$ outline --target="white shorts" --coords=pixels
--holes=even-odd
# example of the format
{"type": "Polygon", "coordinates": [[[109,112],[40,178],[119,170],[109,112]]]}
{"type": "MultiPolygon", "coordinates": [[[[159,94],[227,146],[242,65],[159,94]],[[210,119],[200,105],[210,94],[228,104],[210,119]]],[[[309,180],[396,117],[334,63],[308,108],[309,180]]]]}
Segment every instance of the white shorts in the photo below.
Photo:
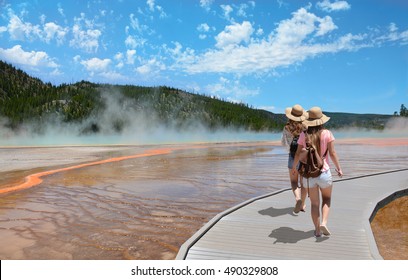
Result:
{"type": "MultiPolygon", "coordinates": [[[[320,176],[315,178],[309,178],[309,188],[317,187],[317,186],[321,188],[325,188],[329,187],[333,185],[332,175],[330,169],[329,169],[326,171],[322,172],[320,176]]],[[[304,178],[304,186],[307,186],[307,180],[308,179],[304,178]]]]}

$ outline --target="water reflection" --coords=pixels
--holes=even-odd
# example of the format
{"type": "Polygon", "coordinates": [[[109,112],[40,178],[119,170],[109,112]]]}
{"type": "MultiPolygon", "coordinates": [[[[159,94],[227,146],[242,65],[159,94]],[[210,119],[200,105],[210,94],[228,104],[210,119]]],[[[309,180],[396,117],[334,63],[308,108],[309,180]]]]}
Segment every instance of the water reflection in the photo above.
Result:
{"type": "Polygon", "coordinates": [[[175,150],[172,154],[132,159],[61,172],[45,177],[42,184],[26,191],[14,193],[1,197],[0,232],[2,237],[0,255],[4,259],[173,259],[182,243],[186,240],[206,222],[219,212],[248,198],[272,191],[277,188],[270,183],[273,171],[268,162],[284,160],[284,156],[272,153],[274,147],[213,147],[184,150],[175,150]]]}
{"type": "MultiPolygon", "coordinates": [[[[280,189],[289,187],[286,164],[287,158],[286,152],[280,147],[268,144],[244,145],[213,145],[190,147],[173,146],[172,153],[147,157],[140,157],[99,165],[92,165],[53,174],[43,178],[43,183],[30,189],[0,196],[0,259],[174,259],[180,246],[205,223],[217,214],[234,205],[250,198],[280,189]]],[[[363,147],[356,145],[340,145],[337,150],[343,163],[343,169],[349,176],[384,170],[384,163],[392,164],[392,169],[399,168],[403,163],[402,157],[407,154],[407,147],[363,147]]],[[[121,151],[121,155],[136,151],[130,149],[121,151]]],[[[139,153],[144,149],[135,148],[139,153]]],[[[293,204],[289,201],[288,208],[293,204]]]]}

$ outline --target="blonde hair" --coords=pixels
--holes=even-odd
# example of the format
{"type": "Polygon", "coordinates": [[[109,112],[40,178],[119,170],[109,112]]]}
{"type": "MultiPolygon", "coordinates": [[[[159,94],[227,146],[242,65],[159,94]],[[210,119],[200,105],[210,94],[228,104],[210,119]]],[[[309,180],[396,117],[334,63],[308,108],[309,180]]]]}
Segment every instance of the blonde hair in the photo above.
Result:
{"type": "Polygon", "coordinates": [[[300,135],[300,134],[304,129],[302,122],[296,121],[294,121],[292,120],[290,118],[285,126],[285,129],[290,132],[293,137],[296,137],[300,135]]]}
{"type": "Polygon", "coordinates": [[[307,143],[313,147],[318,153],[320,156],[321,151],[320,146],[320,137],[324,127],[323,125],[318,125],[320,126],[316,126],[308,127],[306,135],[307,139],[307,143]]]}

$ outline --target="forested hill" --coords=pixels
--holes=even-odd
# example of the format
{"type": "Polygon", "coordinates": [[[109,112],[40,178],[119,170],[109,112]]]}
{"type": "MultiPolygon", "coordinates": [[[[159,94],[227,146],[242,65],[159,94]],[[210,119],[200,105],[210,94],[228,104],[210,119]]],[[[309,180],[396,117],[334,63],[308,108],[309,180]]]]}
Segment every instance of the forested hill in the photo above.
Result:
{"type": "MultiPolygon", "coordinates": [[[[55,123],[80,125],[80,134],[97,133],[109,130],[114,132],[121,133],[129,127],[139,125],[135,122],[148,121],[155,125],[159,124],[176,129],[187,129],[199,126],[212,130],[227,128],[238,128],[254,131],[280,131],[287,120],[283,114],[274,114],[268,111],[255,109],[245,104],[237,104],[202,95],[189,93],[181,90],[164,86],[158,87],[148,87],[120,85],[96,84],[84,81],[73,84],[64,84],[55,86],[32,77],[8,64],[0,60],[0,126],[4,126],[12,130],[17,130],[26,124],[35,124],[39,133],[43,126],[51,121],[55,123]]],[[[335,128],[347,126],[352,126],[382,129],[385,123],[393,115],[363,115],[339,113],[326,113],[331,117],[330,126],[335,128]]]]}
{"type": "Polygon", "coordinates": [[[208,129],[215,130],[222,128],[239,128],[256,131],[271,131],[281,129],[285,120],[284,115],[277,115],[267,111],[254,109],[245,104],[237,104],[164,86],[158,87],[125,86],[119,85],[96,84],[84,81],[73,84],[63,84],[59,86],[54,86],[49,83],[44,83],[38,79],[34,78],[6,63],[0,61],[0,116],[6,117],[6,126],[12,129],[17,129],[26,122],[44,122],[53,119],[57,119],[64,123],[87,123],[82,132],[87,133],[98,133],[104,124],[100,123],[104,114],[111,114],[110,123],[112,130],[120,132],[130,125],[133,119],[141,120],[140,116],[153,119],[158,123],[178,129],[185,129],[198,124],[208,129]]]}

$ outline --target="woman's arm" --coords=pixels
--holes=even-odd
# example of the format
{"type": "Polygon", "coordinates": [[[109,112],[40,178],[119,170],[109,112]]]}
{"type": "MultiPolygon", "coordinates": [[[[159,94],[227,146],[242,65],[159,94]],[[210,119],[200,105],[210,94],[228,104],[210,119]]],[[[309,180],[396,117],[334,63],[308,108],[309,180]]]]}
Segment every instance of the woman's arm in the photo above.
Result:
{"type": "Polygon", "coordinates": [[[338,176],[342,177],[343,175],[343,170],[342,172],[341,168],[337,154],[336,149],[335,151],[334,141],[332,141],[328,143],[328,146],[330,157],[335,165],[338,176]]]}
{"type": "Polygon", "coordinates": [[[292,173],[294,174],[298,171],[297,168],[299,161],[301,157],[301,155],[304,149],[303,145],[302,145],[298,143],[298,146],[295,154],[294,161],[292,169],[292,173]]]}

